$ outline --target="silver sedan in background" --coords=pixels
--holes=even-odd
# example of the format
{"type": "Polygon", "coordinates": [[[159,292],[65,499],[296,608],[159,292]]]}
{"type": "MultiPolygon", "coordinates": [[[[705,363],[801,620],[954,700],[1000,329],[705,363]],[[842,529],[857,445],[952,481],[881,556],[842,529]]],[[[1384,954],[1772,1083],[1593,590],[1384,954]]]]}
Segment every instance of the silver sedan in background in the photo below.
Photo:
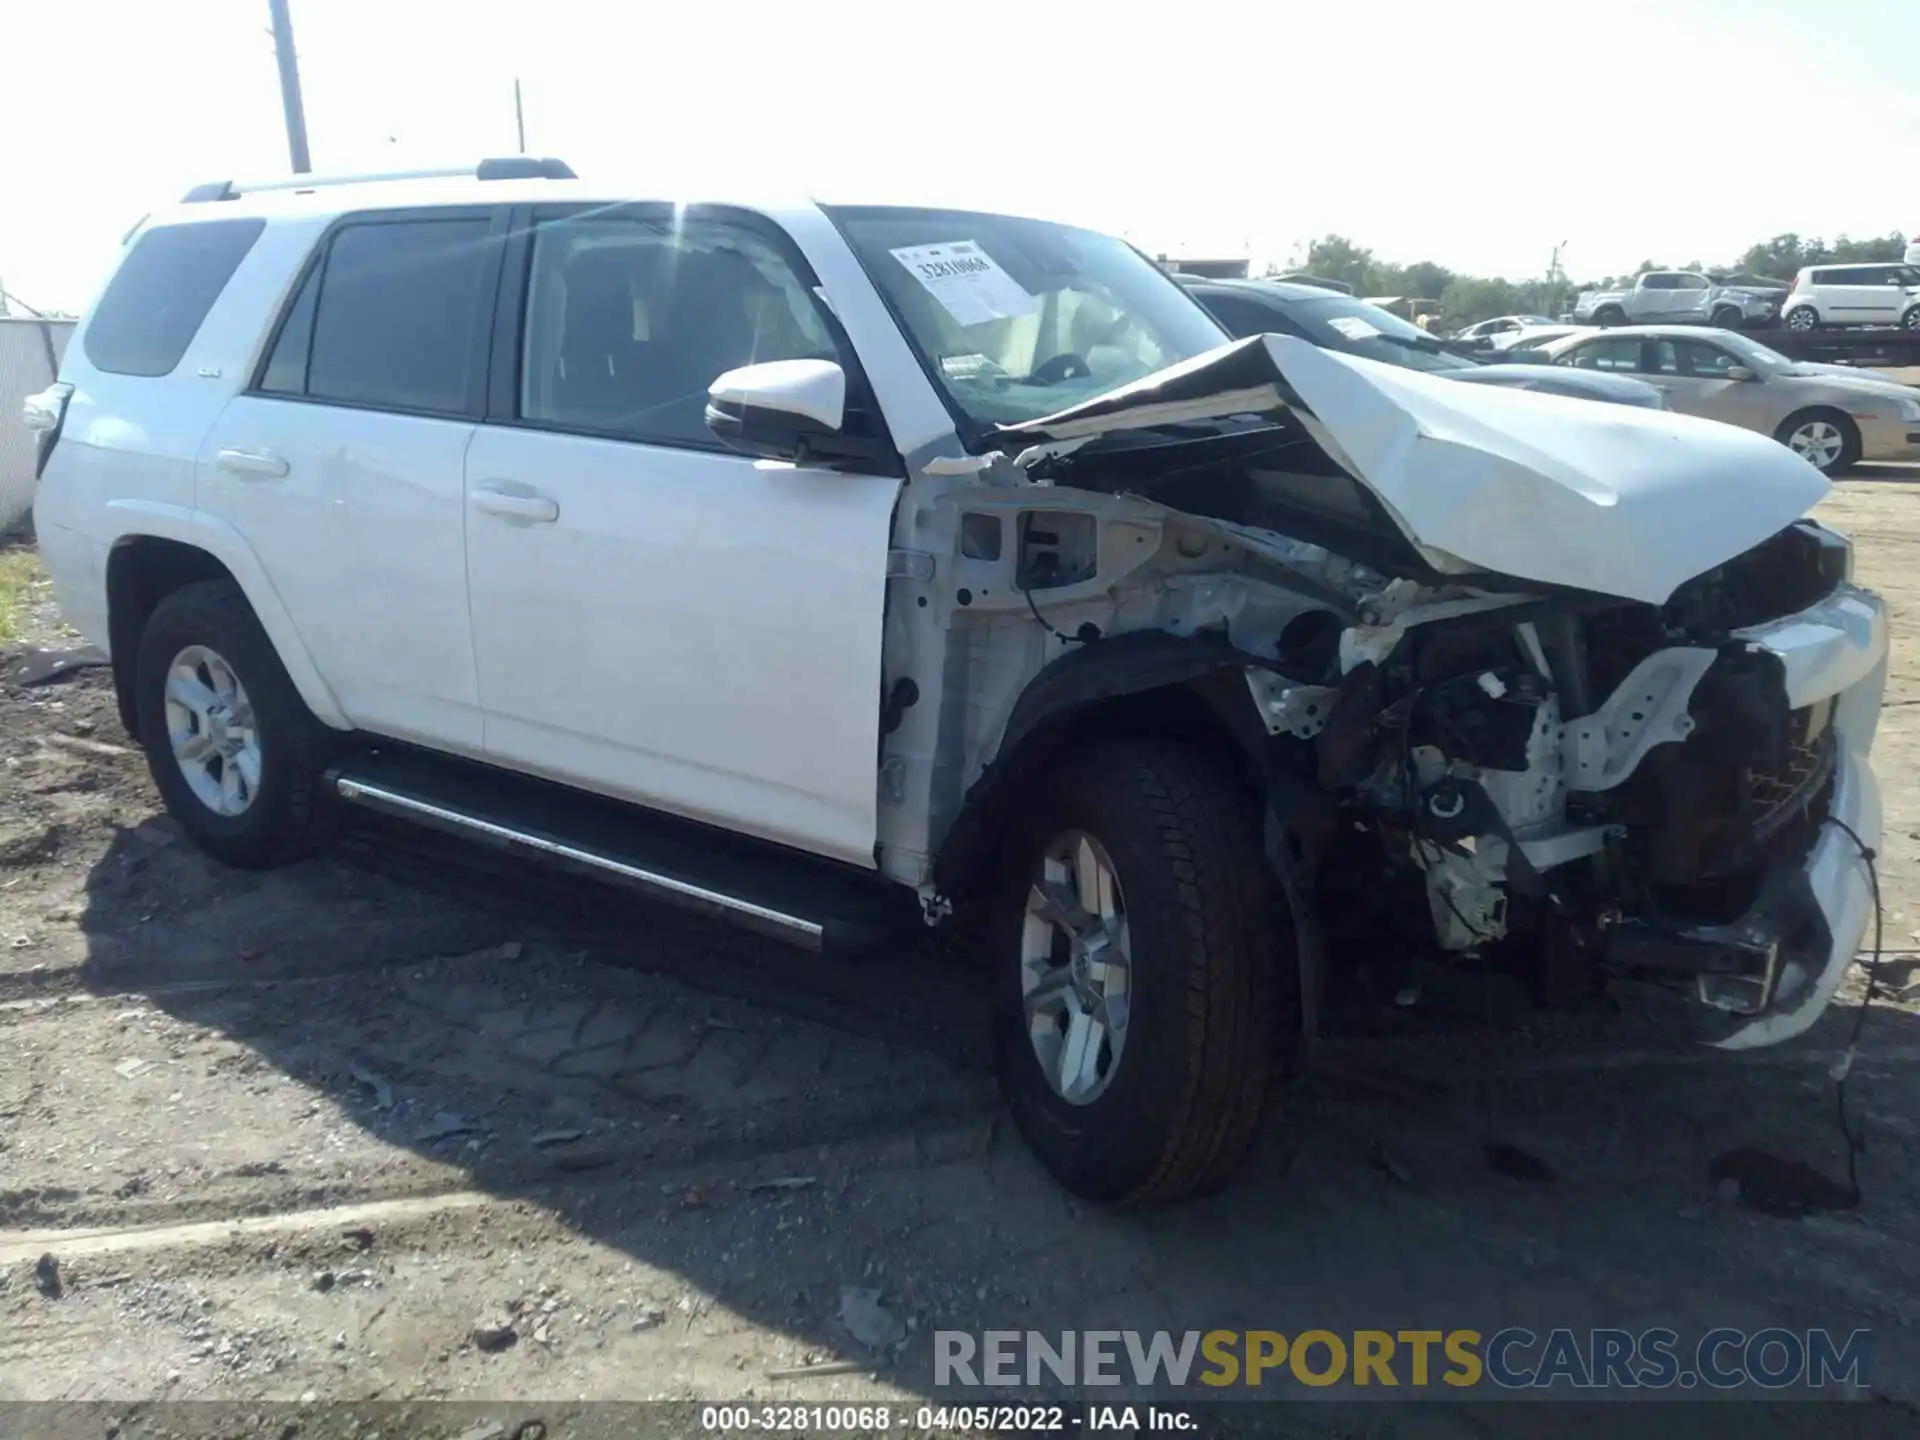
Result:
{"type": "Polygon", "coordinates": [[[1772,435],[1823,472],[1835,475],[1861,460],[1920,460],[1920,391],[1871,372],[1848,372],[1841,366],[1798,364],[1741,332],[1686,326],[1639,326],[1588,332],[1548,343],[1533,353],[1558,365],[1636,377],[1661,389],[1672,409],[1772,435]]]}

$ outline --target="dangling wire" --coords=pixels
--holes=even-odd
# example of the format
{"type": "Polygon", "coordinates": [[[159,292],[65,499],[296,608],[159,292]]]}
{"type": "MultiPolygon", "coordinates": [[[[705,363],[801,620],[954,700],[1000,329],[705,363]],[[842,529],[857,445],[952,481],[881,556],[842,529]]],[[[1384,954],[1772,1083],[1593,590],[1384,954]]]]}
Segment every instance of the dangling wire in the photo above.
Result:
{"type": "Polygon", "coordinates": [[[1862,1197],[1857,1171],[1857,1157],[1865,1152],[1864,1137],[1856,1135],[1849,1122],[1846,1101],[1846,1089],[1868,1011],[1877,996],[1882,959],[1884,914],[1877,870],[1877,855],[1848,823],[1834,816],[1828,816],[1825,822],[1843,831],[1853,842],[1866,866],[1874,909],[1874,928],[1866,991],[1855,1017],[1848,1045],[1832,1072],[1836,1081],[1836,1110],[1838,1125],[1847,1146],[1848,1183],[1853,1204],[1858,1205],[1862,1197]]]}

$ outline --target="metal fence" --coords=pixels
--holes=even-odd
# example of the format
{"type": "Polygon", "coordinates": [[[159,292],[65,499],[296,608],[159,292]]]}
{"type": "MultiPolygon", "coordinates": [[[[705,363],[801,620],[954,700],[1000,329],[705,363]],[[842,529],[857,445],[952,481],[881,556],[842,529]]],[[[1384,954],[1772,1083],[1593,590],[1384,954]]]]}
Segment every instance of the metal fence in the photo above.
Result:
{"type": "Polygon", "coordinates": [[[21,415],[24,399],[52,383],[74,327],[74,321],[0,316],[0,535],[7,535],[24,526],[34,500],[36,437],[25,428],[21,415]]]}

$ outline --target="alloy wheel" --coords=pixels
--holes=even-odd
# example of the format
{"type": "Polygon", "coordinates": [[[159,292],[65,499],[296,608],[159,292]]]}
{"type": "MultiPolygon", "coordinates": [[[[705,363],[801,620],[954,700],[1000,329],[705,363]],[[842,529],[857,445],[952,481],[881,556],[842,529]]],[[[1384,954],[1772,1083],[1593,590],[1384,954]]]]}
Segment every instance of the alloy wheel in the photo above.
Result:
{"type": "Polygon", "coordinates": [[[1021,944],[1021,982],[1029,1042],[1051,1089],[1070,1104],[1087,1105],[1100,1097],[1112,1082],[1123,1057],[1131,1016],[1132,966],[1124,900],[1113,862],[1096,838],[1075,829],[1055,837],[1044,850],[1029,891],[1021,944]]]}
{"type": "Polygon", "coordinates": [[[1804,422],[1787,437],[1790,448],[1817,468],[1824,471],[1836,462],[1844,449],[1844,438],[1838,428],[1827,420],[1815,419],[1804,422]]]}
{"type": "Polygon", "coordinates": [[[227,817],[241,816],[254,802],[261,780],[262,754],[252,703],[232,666],[214,650],[196,644],[180,651],[168,667],[164,689],[166,727],[172,754],[195,797],[213,813],[227,817]]]}

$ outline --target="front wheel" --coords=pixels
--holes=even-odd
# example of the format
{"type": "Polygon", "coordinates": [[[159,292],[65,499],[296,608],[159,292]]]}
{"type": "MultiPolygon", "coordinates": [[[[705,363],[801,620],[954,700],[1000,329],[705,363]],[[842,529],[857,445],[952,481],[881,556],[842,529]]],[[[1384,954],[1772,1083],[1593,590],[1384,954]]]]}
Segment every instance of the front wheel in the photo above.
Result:
{"type": "Polygon", "coordinates": [[[1064,769],[1017,822],[987,939],[995,982],[994,1027],[1000,1082],[1016,1123],[1042,1163],[1070,1190],[1103,1203],[1164,1200],[1217,1187],[1237,1169],[1252,1145],[1276,1059],[1276,1045],[1290,1043],[1299,979],[1264,853],[1257,800],[1196,750],[1148,742],[1115,742],[1091,750],[1064,769]]]}
{"type": "Polygon", "coordinates": [[[1620,306],[1604,306],[1595,313],[1594,320],[1595,324],[1602,327],[1610,327],[1622,325],[1626,322],[1626,314],[1620,306]]]}
{"type": "Polygon", "coordinates": [[[1845,471],[1860,460],[1862,446],[1859,429],[1850,418],[1836,411],[1806,411],[1790,417],[1780,426],[1775,437],[1823,473],[1831,476],[1845,471]]]}
{"type": "Polygon", "coordinates": [[[1920,331],[1920,304],[1909,309],[1902,315],[1900,323],[1903,329],[1910,332],[1920,331]]]}
{"type": "Polygon", "coordinates": [[[1744,322],[1743,312],[1736,307],[1724,307],[1713,312],[1710,318],[1710,323],[1713,327],[1731,330],[1740,330],[1744,322]]]}
{"type": "Polygon", "coordinates": [[[324,841],[334,814],[321,790],[328,732],[309,713],[239,586],[225,580],[194,583],[162,599],[142,631],[134,669],[140,738],[154,781],[169,812],[196,844],[227,864],[249,869],[271,868],[304,856],[324,841]]]}

